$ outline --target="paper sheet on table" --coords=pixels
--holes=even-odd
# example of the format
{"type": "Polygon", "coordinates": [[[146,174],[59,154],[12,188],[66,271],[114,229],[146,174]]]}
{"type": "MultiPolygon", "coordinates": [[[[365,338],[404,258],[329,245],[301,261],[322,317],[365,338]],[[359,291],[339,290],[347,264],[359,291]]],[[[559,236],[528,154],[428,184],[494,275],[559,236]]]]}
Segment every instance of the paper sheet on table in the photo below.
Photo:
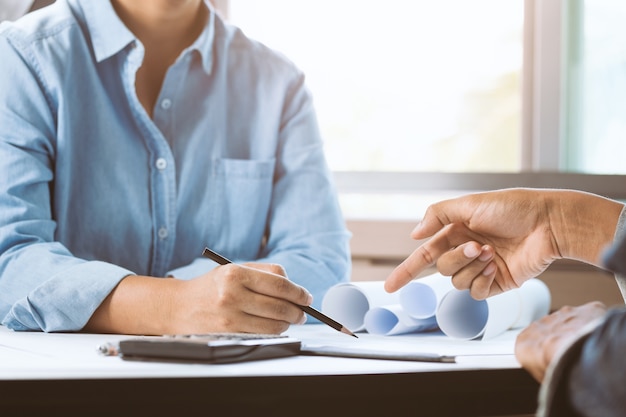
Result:
{"type": "Polygon", "coordinates": [[[455,290],[446,294],[440,304],[436,314],[437,322],[440,329],[447,335],[455,338],[469,340],[479,338],[488,339],[498,335],[510,329],[520,328],[526,326],[536,319],[548,314],[551,300],[549,289],[540,279],[532,279],[527,281],[518,288],[483,300],[476,300],[471,297],[468,290],[461,291],[455,290]]]}

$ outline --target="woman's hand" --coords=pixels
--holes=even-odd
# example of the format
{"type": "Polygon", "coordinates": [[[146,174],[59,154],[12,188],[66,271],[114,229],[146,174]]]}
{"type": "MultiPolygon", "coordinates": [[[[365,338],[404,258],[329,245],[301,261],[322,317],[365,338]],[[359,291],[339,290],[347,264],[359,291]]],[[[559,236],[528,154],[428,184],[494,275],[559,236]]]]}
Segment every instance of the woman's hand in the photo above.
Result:
{"type": "Polygon", "coordinates": [[[227,264],[216,268],[194,279],[186,281],[177,279],[130,275],[123,279],[95,311],[83,330],[98,333],[143,334],[159,335],[168,334],[197,334],[213,332],[241,332],[278,334],[283,332],[292,324],[304,323],[306,316],[296,304],[309,305],[312,301],[312,296],[307,290],[290,281],[281,266],[270,264],[227,264]]]}
{"type": "Polygon", "coordinates": [[[312,296],[307,290],[290,281],[285,275],[284,269],[280,265],[266,264],[228,264],[219,267],[191,281],[181,282],[183,286],[177,297],[175,314],[177,318],[179,331],[187,333],[218,332],[245,332],[278,334],[283,332],[292,324],[303,324],[306,320],[305,314],[297,305],[309,305],[312,301],[312,296]]]}

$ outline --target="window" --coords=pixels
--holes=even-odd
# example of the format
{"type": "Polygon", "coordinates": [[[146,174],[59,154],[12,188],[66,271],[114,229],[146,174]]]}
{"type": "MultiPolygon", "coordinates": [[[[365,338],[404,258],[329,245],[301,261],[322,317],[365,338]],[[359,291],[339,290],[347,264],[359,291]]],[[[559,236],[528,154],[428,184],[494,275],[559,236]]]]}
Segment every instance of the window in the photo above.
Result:
{"type": "Polygon", "coordinates": [[[620,199],[626,198],[624,178],[616,174],[626,173],[622,157],[626,152],[626,30],[623,26],[626,10],[623,0],[427,0],[374,2],[369,0],[223,0],[228,18],[250,36],[284,53],[305,71],[315,100],[329,162],[337,177],[342,205],[348,218],[416,219],[435,200],[473,191],[518,186],[576,188],[620,199]]]}
{"type": "Polygon", "coordinates": [[[523,1],[481,0],[421,0],[417,1],[391,0],[385,2],[363,0],[229,0],[228,18],[249,35],[284,53],[304,71],[313,94],[331,168],[337,171],[520,171],[521,78],[523,51],[523,1]]]}
{"type": "Polygon", "coordinates": [[[590,1],[576,0],[569,3],[568,13],[569,23],[567,38],[570,45],[567,64],[567,146],[567,168],[574,171],[611,174],[617,173],[626,174],[626,27],[624,23],[626,16],[626,2],[619,0],[598,0],[590,1]]]}

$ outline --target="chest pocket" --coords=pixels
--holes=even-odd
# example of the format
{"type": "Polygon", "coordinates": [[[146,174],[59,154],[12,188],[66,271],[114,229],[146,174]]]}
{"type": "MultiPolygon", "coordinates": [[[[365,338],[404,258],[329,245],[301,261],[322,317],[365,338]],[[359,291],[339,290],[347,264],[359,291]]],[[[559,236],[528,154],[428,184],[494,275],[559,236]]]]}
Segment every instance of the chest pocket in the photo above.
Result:
{"type": "Polygon", "coordinates": [[[261,243],[267,220],[272,197],[275,160],[214,159],[212,163],[208,185],[207,194],[212,200],[210,207],[214,208],[208,214],[210,228],[213,232],[210,243],[243,257],[255,255],[261,243]]]}

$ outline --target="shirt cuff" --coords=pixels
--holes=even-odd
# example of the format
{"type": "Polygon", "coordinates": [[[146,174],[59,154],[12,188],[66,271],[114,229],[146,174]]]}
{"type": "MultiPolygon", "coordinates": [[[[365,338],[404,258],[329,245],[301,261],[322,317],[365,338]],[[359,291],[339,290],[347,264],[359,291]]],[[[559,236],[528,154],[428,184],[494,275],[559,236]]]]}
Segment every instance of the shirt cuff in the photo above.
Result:
{"type": "Polygon", "coordinates": [[[78,264],[54,276],[37,287],[26,296],[14,303],[11,309],[3,319],[2,324],[13,330],[28,331],[79,331],[84,327],[95,311],[122,279],[129,275],[134,275],[131,271],[109,263],[97,261],[91,261],[78,264]]]}

